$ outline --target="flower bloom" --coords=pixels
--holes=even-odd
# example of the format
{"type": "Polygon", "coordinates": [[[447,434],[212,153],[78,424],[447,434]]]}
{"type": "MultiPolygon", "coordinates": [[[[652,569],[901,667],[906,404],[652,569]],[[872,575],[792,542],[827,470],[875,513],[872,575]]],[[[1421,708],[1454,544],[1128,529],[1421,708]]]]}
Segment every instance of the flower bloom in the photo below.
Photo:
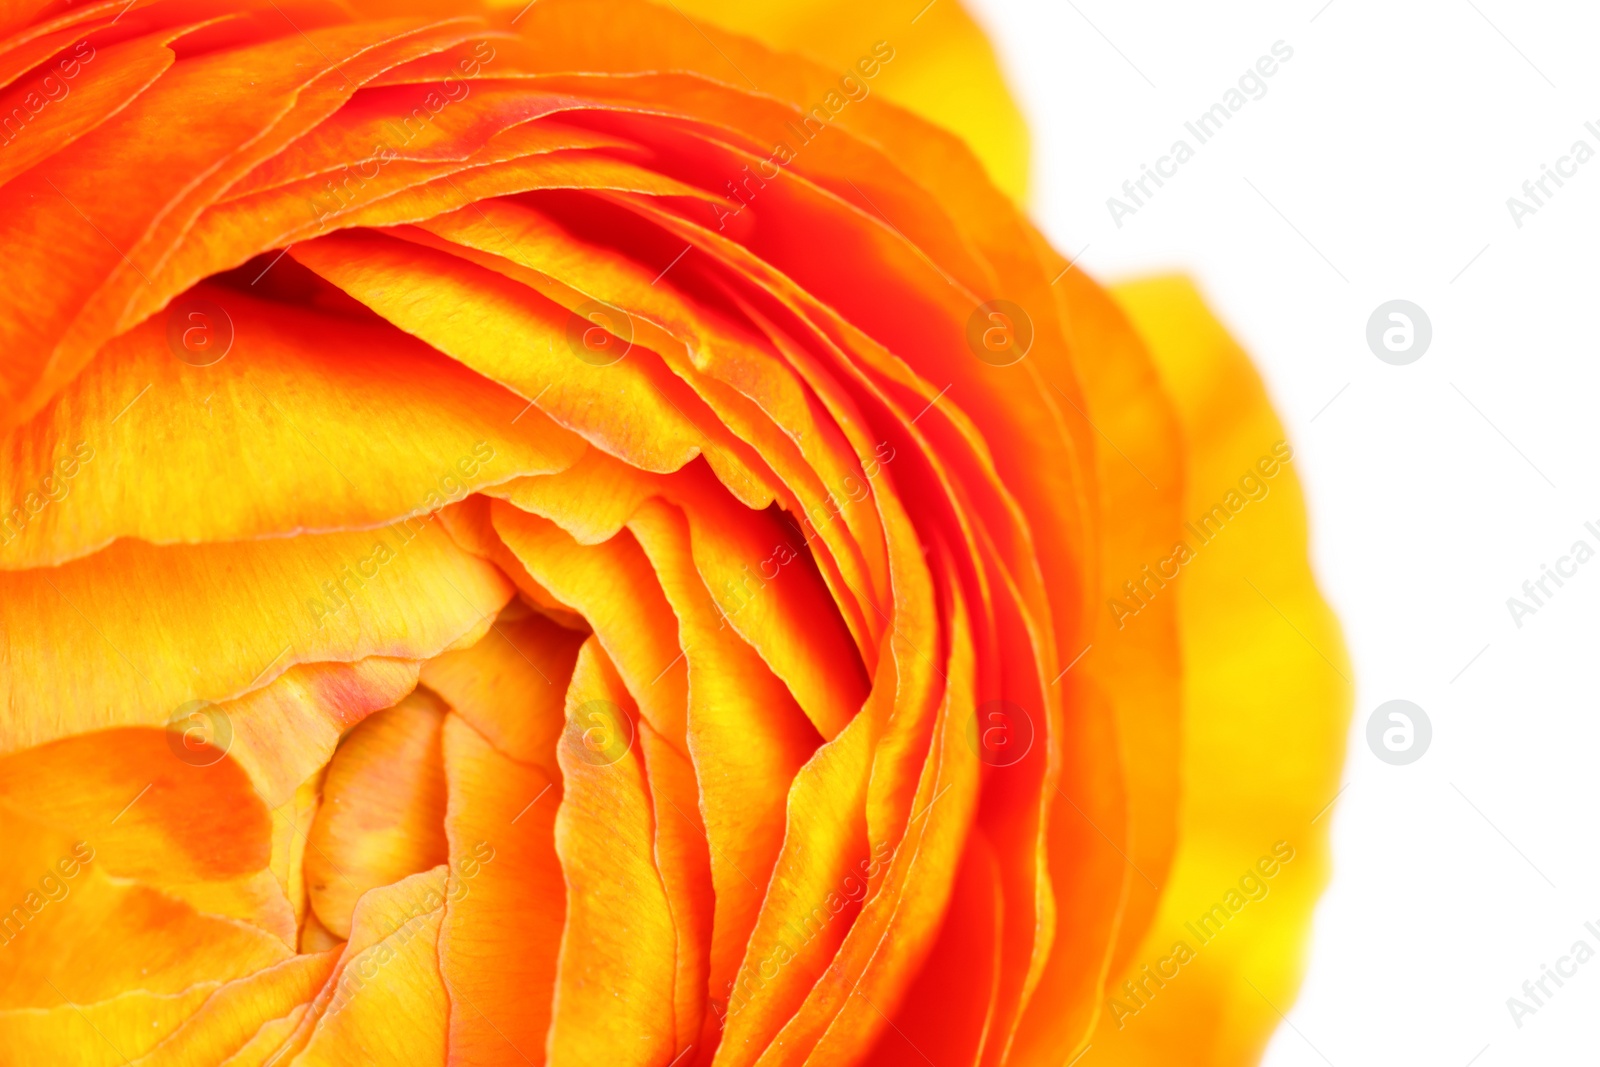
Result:
{"type": "Polygon", "coordinates": [[[1338,631],[1311,582],[1293,454],[1247,361],[1181,279],[1103,291],[1043,242],[963,141],[889,102],[886,88],[953,3],[827,67],[636,0],[555,0],[469,17],[421,2],[363,15],[316,0],[120,0],[0,10],[0,857],[0,1046],[7,1062],[97,1064],[998,1064],[1251,1062],[1294,992],[1311,907],[1327,875],[1322,809],[1335,793],[1345,694],[1338,631]]]}

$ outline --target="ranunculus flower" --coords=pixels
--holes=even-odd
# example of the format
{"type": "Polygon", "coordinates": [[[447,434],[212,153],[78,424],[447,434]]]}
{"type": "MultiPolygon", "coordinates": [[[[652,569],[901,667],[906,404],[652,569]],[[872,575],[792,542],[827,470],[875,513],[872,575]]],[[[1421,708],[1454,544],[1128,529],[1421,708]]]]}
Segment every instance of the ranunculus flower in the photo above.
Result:
{"type": "MultiPolygon", "coordinates": [[[[1345,694],[1340,638],[1310,579],[1294,457],[1248,363],[1182,280],[1105,292],[1048,247],[965,144],[877,91],[916,64],[892,95],[960,128],[951,79],[982,44],[952,1],[896,18],[841,59],[813,20],[792,39],[828,63],[777,53],[689,12],[624,0],[551,0],[469,17],[441,2],[339,7],[317,0],[9,4],[0,15],[0,876],[0,1059],[17,1064],[877,1064],[1248,1063],[1294,997],[1311,906],[1328,873],[1323,810],[1335,793],[1345,694]]],[[[994,175],[1017,189],[1016,136],[975,139],[994,175]]],[[[789,23],[704,4],[773,44],[789,23]]]]}

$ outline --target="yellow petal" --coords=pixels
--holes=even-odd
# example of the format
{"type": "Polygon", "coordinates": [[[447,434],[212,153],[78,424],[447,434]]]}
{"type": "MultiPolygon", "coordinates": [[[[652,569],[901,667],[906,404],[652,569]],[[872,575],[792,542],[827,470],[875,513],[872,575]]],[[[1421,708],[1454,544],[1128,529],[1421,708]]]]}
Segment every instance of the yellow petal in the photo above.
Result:
{"type": "MultiPolygon", "coordinates": [[[[772,0],[758,5],[732,0],[678,0],[684,14],[754,38],[776,50],[804,53],[841,78],[852,76],[855,82],[842,88],[851,108],[877,94],[959,135],[985,165],[993,182],[1020,202],[1027,194],[1029,141],[1025,122],[1008,90],[992,48],[981,29],[957,0],[892,0],[867,6],[847,0],[772,0]]],[[[740,72],[724,67],[716,73],[729,82],[744,85],[740,72]]]]}
{"type": "Polygon", "coordinates": [[[646,1066],[667,1063],[677,1054],[674,995],[677,937],[668,896],[655,861],[656,827],[638,738],[618,753],[625,741],[617,729],[639,728],[631,697],[594,638],[583,645],[568,693],[569,719],[582,724],[580,716],[597,701],[607,701],[600,725],[610,737],[589,749],[570,731],[559,748],[566,793],[555,824],[555,842],[567,879],[567,922],[563,931],[554,1012],[547,1043],[553,1065],[600,1063],[646,1066]]]}
{"type": "MultiPolygon", "coordinates": [[[[0,501],[18,504],[1,534],[0,568],[52,565],[94,551],[115,538],[135,538],[155,544],[236,541],[265,535],[374,526],[428,513],[487,484],[565,469],[583,453],[583,442],[515,395],[388,326],[353,320],[331,309],[298,307],[252,295],[271,284],[290,285],[295,263],[278,264],[251,296],[219,285],[201,285],[169,310],[115,341],[31,421],[0,438],[0,501]],[[231,344],[217,363],[194,367],[175,357],[191,334],[209,345],[231,344]]],[[[303,269],[292,281],[303,289],[320,284],[303,269]]]]}
{"type": "Polygon", "coordinates": [[[709,987],[713,998],[722,999],[741,959],[782,842],[788,788],[796,772],[821,741],[792,696],[750,646],[719,621],[717,609],[693,563],[688,521],[675,509],[655,500],[634,517],[632,528],[651,561],[677,618],[688,669],[687,746],[698,771],[700,798],[698,813],[704,816],[715,902],[709,965],[709,987]]]}
{"type": "Polygon", "coordinates": [[[1268,497],[1252,501],[1207,540],[1191,539],[1195,552],[1177,591],[1185,667],[1180,846],[1156,919],[1121,974],[1112,974],[1108,993],[1137,1013],[1107,1009],[1093,1040],[1095,1058],[1132,1065],[1173,1058],[1202,1066],[1255,1062],[1298,990],[1312,909],[1329,875],[1327,820],[1317,818],[1337,792],[1351,691],[1348,662],[1338,625],[1319,593],[1309,567],[1304,499],[1292,461],[1271,463],[1277,474],[1264,478],[1257,461],[1283,459],[1285,435],[1253,367],[1184,278],[1165,278],[1123,286],[1114,292],[1148,343],[1175,404],[1188,444],[1190,472],[1184,513],[1198,522],[1250,473],[1270,487],[1268,497]],[[1162,988],[1148,982],[1142,1008],[1120,985],[1172,956],[1179,940],[1195,954],[1162,988]],[[1217,933],[1216,917],[1196,935],[1198,920],[1230,895],[1245,902],[1217,933]]]}
{"type": "Polygon", "coordinates": [[[226,701],[302,662],[351,661],[376,656],[421,660],[480,630],[511,595],[511,586],[495,568],[465,553],[432,521],[413,520],[378,530],[192,546],[159,547],[123,540],[98,553],[49,570],[0,571],[0,624],[9,669],[0,676],[0,752],[32,745],[66,734],[126,724],[161,725],[191,701],[226,701]]]}
{"type": "Polygon", "coordinates": [[[192,1064],[215,1063],[240,1051],[265,1024],[285,1017],[298,1007],[309,1004],[333,971],[338,953],[330,951],[297,956],[272,967],[222,986],[208,997],[202,1006],[145,1058],[137,1061],[131,1067],[188,1067],[192,1064]]]}
{"type": "Polygon", "coordinates": [[[315,1024],[309,1014],[286,1047],[292,1051],[310,1030],[301,1054],[282,1060],[297,1067],[409,1067],[420,1062],[443,1063],[446,1056],[449,1004],[438,964],[437,946],[444,909],[447,869],[442,865],[363,896],[355,914],[351,939],[346,945],[336,971],[314,1002],[315,1024]]]}

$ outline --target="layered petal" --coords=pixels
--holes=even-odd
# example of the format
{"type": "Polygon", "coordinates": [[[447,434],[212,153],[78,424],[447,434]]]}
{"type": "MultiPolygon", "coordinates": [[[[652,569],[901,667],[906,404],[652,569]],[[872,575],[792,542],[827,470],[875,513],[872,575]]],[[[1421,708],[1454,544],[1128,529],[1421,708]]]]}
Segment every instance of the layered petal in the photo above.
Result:
{"type": "Polygon", "coordinates": [[[1238,984],[1287,1000],[1326,848],[1309,821],[1331,792],[1345,692],[1338,634],[1310,579],[1292,455],[1243,356],[1179,281],[1106,292],[1052,250],[1018,212],[1024,139],[981,34],[955,1],[846,12],[837,5],[555,0],[529,5],[230,0],[0,7],[0,206],[0,618],[0,815],[11,850],[0,864],[0,1041],[42,1063],[840,1065],[864,1063],[1060,1064],[1081,1055],[1241,1064],[1259,1051],[1273,1020],[1238,984]],[[1228,929],[1186,952],[1175,978],[1171,943],[1221,899],[1228,929]]]}

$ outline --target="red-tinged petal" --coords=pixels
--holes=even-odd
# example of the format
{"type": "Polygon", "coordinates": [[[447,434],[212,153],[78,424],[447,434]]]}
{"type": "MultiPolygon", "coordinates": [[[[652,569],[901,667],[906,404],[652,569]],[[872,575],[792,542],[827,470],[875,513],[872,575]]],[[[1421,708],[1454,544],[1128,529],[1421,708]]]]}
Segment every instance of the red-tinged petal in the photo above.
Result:
{"type": "Polygon", "coordinates": [[[1120,966],[1142,937],[1172,864],[1181,787],[1181,661],[1176,623],[1177,599],[1162,589],[1175,575],[1174,546],[1184,536],[1179,512],[1184,480],[1178,427],[1149,355],[1130,324],[1102,290],[1075,271],[1059,281],[1074,352],[1115,353],[1114,358],[1076,360],[1085,416],[1115,448],[1097,449],[1099,574],[1094,583],[1092,625],[1080,659],[1060,681],[1076,720],[1075,731],[1091,736],[1064,747],[1062,773],[1050,816],[1050,860],[1061,917],[1058,939],[1032,998],[1035,1003],[1014,1042],[1022,1062],[1085,1042],[1101,1005],[1097,992],[1106,970],[1120,966]],[[1130,599],[1124,583],[1134,582],[1141,599],[1130,599]]]}
{"type": "Polygon", "coordinates": [[[360,83],[392,65],[467,38],[469,32],[457,26],[428,30],[425,23],[398,21],[387,24],[310,29],[269,42],[202,56],[173,68],[127,107],[76,142],[0,190],[0,204],[20,214],[23,225],[8,230],[1,246],[19,284],[0,295],[6,358],[0,362],[0,384],[13,401],[7,415],[16,421],[31,416],[117,330],[134,324],[120,321],[123,304],[145,283],[199,212],[233,181],[338,108],[360,83]],[[147,156],[110,201],[97,195],[100,176],[115,169],[134,144],[147,156]],[[166,136],[173,114],[188,115],[189,137],[166,136]]]}
{"type": "Polygon", "coordinates": [[[886,1011],[901,1001],[939,932],[977,803],[981,766],[966,733],[974,712],[974,659],[970,618],[958,594],[950,608],[948,655],[943,673],[944,695],[937,714],[931,748],[913,744],[906,754],[895,752],[894,721],[879,745],[872,785],[877,787],[885,766],[898,758],[920,767],[915,810],[904,825],[904,835],[892,845],[883,838],[874,839],[872,857],[839,884],[845,894],[865,898],[865,904],[809,996],[758,1062],[762,1064],[829,1064],[867,1048],[886,1025],[886,1011]]]}
{"type": "MultiPolygon", "coordinates": [[[[877,619],[858,599],[857,588],[883,593],[886,578],[876,515],[866,498],[870,475],[889,451],[879,442],[871,442],[863,460],[816,400],[798,375],[779,365],[764,338],[735,325],[734,320],[681,298],[699,287],[695,262],[682,262],[685,249],[660,248],[669,270],[639,261],[663,236],[597,201],[570,201],[541,212],[531,203],[501,199],[427,221],[425,234],[401,233],[517,278],[570,309],[582,309],[589,300],[626,309],[638,343],[657,351],[741,441],[756,449],[788,491],[782,503],[790,512],[802,514],[820,543],[814,551],[854,630],[876,634],[877,619]],[[622,233],[637,239],[621,246],[622,233]]],[[[860,418],[845,401],[841,422],[860,418]]],[[[576,473],[560,482],[564,488],[579,480],[576,473]]]]}
{"type": "MultiPolygon", "coordinates": [[[[654,568],[677,617],[688,668],[688,746],[699,779],[699,815],[704,822],[715,901],[708,979],[712,1000],[724,1011],[726,996],[759,911],[770,874],[782,844],[786,798],[795,773],[821,741],[792,696],[749,646],[724,624],[692,560],[689,524],[677,510],[655,502],[634,517],[632,527],[654,568]]],[[[714,1043],[716,1020],[708,1018],[700,1047],[714,1043]]]]}
{"type": "Polygon", "coordinates": [[[176,31],[96,49],[87,39],[60,42],[68,46],[45,58],[44,65],[25,74],[0,93],[0,115],[6,115],[14,125],[5,127],[6,151],[0,155],[0,185],[18,176],[121,110],[172,65],[175,56],[167,46],[176,31]],[[82,75],[85,65],[100,62],[76,85],[66,79],[66,70],[82,75]],[[29,117],[30,121],[16,122],[17,115],[29,117]]]}
{"type": "Polygon", "coordinates": [[[991,850],[981,830],[969,836],[966,851],[959,865],[942,929],[914,984],[906,991],[891,1027],[881,1033],[864,1062],[892,1067],[911,1067],[928,1062],[926,1049],[937,1050],[943,1064],[976,1065],[991,1038],[1000,979],[1003,891],[991,850]]]}
{"type": "MultiPolygon", "coordinates": [[[[398,704],[416,685],[420,665],[414,660],[371,657],[350,663],[296,664],[264,687],[215,706],[225,718],[234,741],[228,751],[246,769],[264,802],[273,810],[289,801],[295,790],[326,766],[342,733],[373,712],[398,704]]],[[[193,720],[180,719],[174,729],[210,725],[203,713],[193,720]]]]}

